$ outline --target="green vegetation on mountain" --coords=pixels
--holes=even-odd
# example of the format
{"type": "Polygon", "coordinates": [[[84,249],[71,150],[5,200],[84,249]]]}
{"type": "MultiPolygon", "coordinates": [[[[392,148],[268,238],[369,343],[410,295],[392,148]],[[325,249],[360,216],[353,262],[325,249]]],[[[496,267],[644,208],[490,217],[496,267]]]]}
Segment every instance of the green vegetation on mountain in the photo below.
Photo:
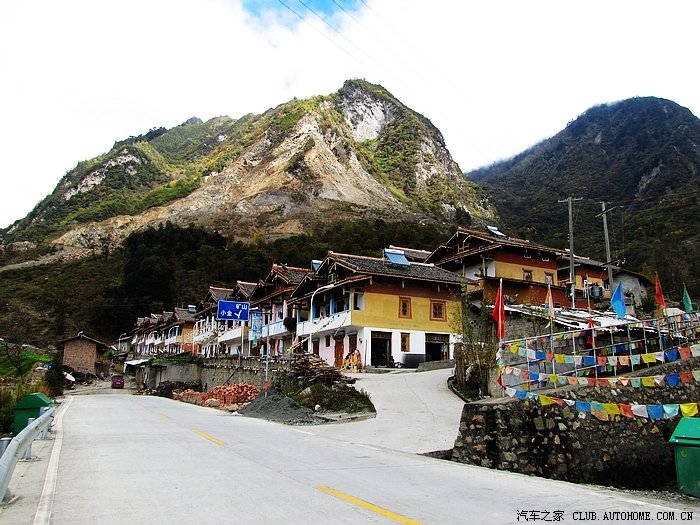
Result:
{"type": "Polygon", "coordinates": [[[256,282],[267,273],[274,262],[308,268],[312,259],[321,259],[330,251],[379,256],[382,249],[392,244],[427,249],[433,249],[434,239],[444,237],[449,233],[435,226],[385,222],[381,220],[349,220],[318,224],[313,232],[267,242],[260,238],[250,242],[228,241],[220,235],[191,226],[184,228],[170,224],[137,232],[128,237],[121,250],[62,264],[50,264],[3,272],[3,286],[0,290],[0,336],[8,341],[20,341],[46,347],[81,330],[101,340],[110,341],[131,328],[137,317],[200,302],[210,285],[233,287],[237,280],[256,282]]]}
{"type": "Polygon", "coordinates": [[[688,110],[670,101],[650,97],[633,99],[592,108],[572,122],[560,133],[509,160],[469,173],[468,178],[484,185],[500,215],[502,228],[510,234],[560,248],[568,248],[568,207],[560,201],[570,196],[584,199],[575,203],[574,228],[575,251],[605,262],[605,249],[600,203],[607,202],[609,227],[614,260],[624,260],[627,269],[657,271],[672,297],[679,298],[684,281],[692,294],[700,294],[699,254],[700,238],[695,222],[700,214],[698,184],[700,180],[700,121],[688,110]]]}

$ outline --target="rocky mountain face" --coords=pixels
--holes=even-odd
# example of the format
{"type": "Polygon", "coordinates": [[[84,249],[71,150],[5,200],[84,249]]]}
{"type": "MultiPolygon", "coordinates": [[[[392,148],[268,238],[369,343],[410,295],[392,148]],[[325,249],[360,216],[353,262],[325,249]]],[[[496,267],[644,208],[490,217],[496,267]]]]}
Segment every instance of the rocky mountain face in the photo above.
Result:
{"type": "Polygon", "coordinates": [[[509,160],[467,174],[468,178],[484,186],[499,214],[502,228],[512,234],[562,248],[568,247],[568,206],[562,201],[570,196],[583,199],[575,202],[574,231],[575,251],[605,261],[605,254],[601,202],[607,202],[608,220],[613,258],[625,262],[625,266],[633,270],[657,271],[673,296],[679,297],[684,283],[696,294],[700,294],[700,237],[696,225],[700,212],[700,120],[688,110],[669,100],[646,97],[593,107],[569,124],[558,134],[509,160]]]}
{"type": "Polygon", "coordinates": [[[154,129],[143,135],[117,142],[109,153],[79,164],[62,178],[54,191],[27,216],[2,233],[5,241],[51,242],[56,245],[88,248],[106,244],[117,245],[133,231],[168,222],[184,226],[191,224],[219,232],[229,238],[246,239],[260,233],[273,238],[306,231],[316,221],[343,218],[381,218],[387,220],[465,224],[494,217],[475,184],[466,181],[447,150],[441,133],[425,118],[406,107],[380,86],[356,80],[347,82],[337,93],[305,100],[293,100],[259,115],[248,115],[236,120],[223,116],[204,122],[194,118],[173,129],[154,129]]]}

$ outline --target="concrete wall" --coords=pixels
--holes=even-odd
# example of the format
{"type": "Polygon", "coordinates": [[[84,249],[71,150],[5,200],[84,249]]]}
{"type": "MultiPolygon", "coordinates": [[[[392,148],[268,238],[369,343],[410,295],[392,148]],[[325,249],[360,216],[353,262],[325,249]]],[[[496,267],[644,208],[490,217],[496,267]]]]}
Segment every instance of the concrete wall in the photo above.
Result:
{"type": "MultiPolygon", "coordinates": [[[[454,461],[555,479],[632,488],[658,488],[673,483],[675,477],[674,452],[668,441],[680,418],[657,420],[610,415],[610,421],[601,421],[590,413],[579,412],[567,406],[552,405],[542,406],[535,400],[507,399],[465,404],[452,457],[454,461]]],[[[700,387],[696,381],[675,387],[635,388],[561,388],[555,391],[537,393],[569,399],[616,403],[660,404],[694,402],[700,399],[700,387]]],[[[648,369],[642,375],[657,375],[697,369],[700,364],[700,357],[648,369]]]]}

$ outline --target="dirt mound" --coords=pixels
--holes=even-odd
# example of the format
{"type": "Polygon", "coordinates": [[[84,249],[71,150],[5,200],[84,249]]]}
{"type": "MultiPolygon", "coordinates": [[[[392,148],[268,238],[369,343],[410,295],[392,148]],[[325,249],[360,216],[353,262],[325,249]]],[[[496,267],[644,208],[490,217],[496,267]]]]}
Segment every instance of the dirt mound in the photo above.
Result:
{"type": "Polygon", "coordinates": [[[314,411],[277,392],[269,392],[266,397],[263,391],[259,396],[245,407],[240,413],[245,416],[269,420],[290,425],[308,425],[324,423],[325,421],[315,415],[314,411]]]}

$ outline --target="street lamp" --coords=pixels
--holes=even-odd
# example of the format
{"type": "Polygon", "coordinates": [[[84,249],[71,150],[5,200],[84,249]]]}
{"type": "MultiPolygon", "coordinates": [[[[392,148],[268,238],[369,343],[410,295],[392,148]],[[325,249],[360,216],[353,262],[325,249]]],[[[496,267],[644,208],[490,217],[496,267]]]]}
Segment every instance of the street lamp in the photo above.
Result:
{"type": "Polygon", "coordinates": [[[334,283],[333,284],[325,285],[318,288],[312,293],[310,301],[309,316],[309,320],[310,324],[308,340],[309,340],[309,348],[310,354],[312,351],[312,346],[313,324],[314,320],[313,319],[313,301],[316,294],[320,291],[326,290],[335,287],[334,283]]]}

